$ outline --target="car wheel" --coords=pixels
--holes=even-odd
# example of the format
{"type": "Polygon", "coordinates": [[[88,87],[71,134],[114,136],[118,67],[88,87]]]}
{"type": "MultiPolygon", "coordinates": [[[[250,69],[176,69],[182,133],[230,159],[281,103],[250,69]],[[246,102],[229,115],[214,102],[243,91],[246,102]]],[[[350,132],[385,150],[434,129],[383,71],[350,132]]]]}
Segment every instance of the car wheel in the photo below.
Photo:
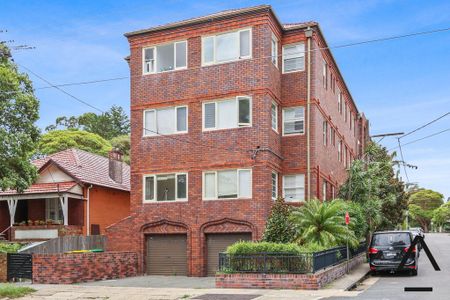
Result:
{"type": "Polygon", "coordinates": [[[418,270],[416,269],[413,270],[412,269],[410,274],[413,276],[417,276],[418,274],[418,270]]]}

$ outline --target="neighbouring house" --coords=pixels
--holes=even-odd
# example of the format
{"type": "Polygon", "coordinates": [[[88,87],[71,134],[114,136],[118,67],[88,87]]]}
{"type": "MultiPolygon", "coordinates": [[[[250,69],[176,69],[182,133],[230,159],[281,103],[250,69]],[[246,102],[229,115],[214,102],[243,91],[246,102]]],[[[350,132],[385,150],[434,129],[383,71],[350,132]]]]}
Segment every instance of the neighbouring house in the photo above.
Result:
{"type": "Polygon", "coordinates": [[[125,34],[130,44],[130,56],[125,59],[129,62],[131,82],[131,216],[106,229],[110,250],[138,251],[140,272],[150,274],[205,276],[214,275],[218,264],[218,253],[237,240],[260,240],[274,199],[281,195],[295,206],[310,198],[333,199],[346,178],[346,169],[354,159],[362,155],[368,136],[368,121],[358,109],[348,89],[318,24],[314,22],[281,24],[269,5],[226,11],[125,34]]]}
{"type": "Polygon", "coordinates": [[[128,165],[122,162],[122,154],[116,151],[111,151],[108,158],[77,149],[69,149],[32,161],[38,170],[38,177],[35,183],[21,193],[11,190],[0,192],[0,233],[3,233],[3,238],[16,241],[46,240],[64,235],[94,235],[103,234],[106,227],[128,216],[130,211],[130,169],[128,165]]]}

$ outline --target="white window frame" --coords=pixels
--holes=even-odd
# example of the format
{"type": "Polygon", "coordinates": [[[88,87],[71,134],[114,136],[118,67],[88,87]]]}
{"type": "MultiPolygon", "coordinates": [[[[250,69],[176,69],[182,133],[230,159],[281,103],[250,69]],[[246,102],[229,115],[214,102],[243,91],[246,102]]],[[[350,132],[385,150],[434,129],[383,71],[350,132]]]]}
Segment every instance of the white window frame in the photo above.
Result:
{"type": "Polygon", "coordinates": [[[282,134],[283,136],[287,136],[304,135],[306,131],[305,126],[306,128],[306,123],[305,125],[306,120],[305,111],[305,107],[303,106],[296,106],[292,107],[286,107],[282,109],[282,134]],[[289,109],[293,109],[291,108],[302,108],[303,110],[303,117],[302,119],[298,119],[292,120],[290,121],[303,121],[303,129],[301,132],[289,133],[285,133],[285,110],[289,109]]]}
{"type": "Polygon", "coordinates": [[[326,201],[327,199],[327,181],[324,179],[323,178],[322,185],[322,201],[326,201]]]}
{"type": "Polygon", "coordinates": [[[323,60],[322,73],[323,88],[326,90],[328,89],[328,65],[324,58],[323,60]]]}
{"type": "Polygon", "coordinates": [[[188,54],[189,50],[188,45],[188,41],[186,40],[180,40],[182,41],[178,41],[160,44],[144,47],[142,49],[142,74],[144,75],[161,73],[170,72],[174,71],[187,69],[188,65],[188,54]],[[166,46],[171,44],[173,44],[174,50],[174,70],[158,71],[156,70],[157,64],[157,47],[160,46],[166,46]],[[182,67],[176,67],[176,44],[180,44],[181,43],[186,43],[186,66],[182,67]],[[153,47],[154,61],[155,68],[154,72],[146,72],[145,51],[145,50],[150,49],[152,49],[153,47]]]}
{"type": "Polygon", "coordinates": [[[236,96],[234,99],[236,101],[236,108],[237,120],[236,127],[226,128],[218,128],[218,105],[219,102],[233,100],[232,98],[223,99],[211,101],[206,101],[202,103],[202,130],[205,131],[226,130],[230,129],[241,128],[252,127],[252,112],[253,108],[252,97],[250,96],[236,96]],[[205,104],[215,103],[215,127],[213,128],[205,128],[205,104]],[[242,99],[249,99],[249,123],[239,123],[239,100],[242,99]]]}
{"type": "Polygon", "coordinates": [[[253,38],[252,27],[242,28],[243,29],[222,32],[212,35],[202,36],[201,41],[201,66],[208,66],[222,64],[232,62],[239,61],[252,58],[253,47],[252,43],[253,38]],[[220,35],[231,33],[238,33],[238,39],[237,45],[240,54],[240,32],[249,31],[249,56],[240,56],[236,59],[233,59],[225,61],[219,61],[221,62],[216,61],[216,37],[220,35]],[[213,37],[213,62],[204,62],[204,43],[205,39],[213,37]]]}
{"type": "Polygon", "coordinates": [[[332,185],[331,186],[332,200],[336,199],[335,198],[335,187],[336,186],[332,185]]]}
{"type": "Polygon", "coordinates": [[[271,106],[271,127],[277,134],[278,132],[278,104],[274,101],[272,101],[271,106]],[[273,118],[272,109],[273,105],[275,108],[275,122],[274,122],[273,118]],[[275,128],[273,127],[274,123],[275,123],[275,128]]]}
{"type": "Polygon", "coordinates": [[[279,43],[278,39],[274,33],[272,33],[271,46],[271,60],[277,69],[278,67],[278,49],[279,43]],[[275,47],[274,45],[275,43],[275,47]]]}
{"type": "Polygon", "coordinates": [[[251,168],[240,168],[238,169],[229,169],[211,170],[207,170],[202,172],[202,200],[207,201],[220,201],[229,200],[246,199],[250,199],[252,198],[253,190],[253,173],[251,168]],[[222,172],[220,171],[236,171],[237,175],[236,186],[237,184],[237,198],[219,198],[218,193],[218,172],[222,172]],[[241,197],[239,194],[240,187],[239,178],[239,172],[241,171],[249,171],[250,173],[250,196],[248,197],[241,197]],[[207,197],[205,196],[206,188],[205,184],[206,182],[205,178],[206,174],[214,174],[215,176],[215,188],[214,186],[215,193],[215,197],[207,197]]]}
{"type": "Polygon", "coordinates": [[[303,68],[299,69],[300,70],[285,71],[285,56],[286,58],[285,51],[285,47],[291,46],[302,45],[305,50],[305,44],[304,42],[298,42],[300,43],[295,43],[283,45],[282,50],[282,74],[285,74],[297,72],[301,72],[305,71],[306,66],[305,65],[305,52],[307,51],[303,50],[303,53],[298,53],[297,55],[299,56],[295,57],[293,56],[288,58],[302,58],[303,60],[303,68]]]}
{"type": "Polygon", "coordinates": [[[187,105],[183,105],[179,106],[159,107],[158,108],[152,109],[147,109],[143,111],[143,137],[163,136],[167,135],[182,134],[188,133],[189,127],[188,129],[189,122],[188,118],[189,114],[189,109],[187,105]],[[174,108],[175,112],[174,117],[175,128],[175,132],[173,133],[164,133],[166,134],[155,133],[150,131],[145,127],[146,121],[146,113],[151,111],[155,111],[154,125],[156,129],[157,133],[158,131],[157,120],[157,111],[160,110],[164,109],[168,109],[169,108],[174,108]],[[177,117],[177,110],[180,108],[186,108],[186,130],[182,131],[177,131],[178,124],[177,117]]]}
{"type": "Polygon", "coordinates": [[[342,162],[342,147],[343,145],[342,140],[339,140],[338,143],[338,161],[341,162],[342,162]]]}
{"type": "Polygon", "coordinates": [[[278,179],[279,177],[277,172],[273,171],[271,173],[271,196],[273,200],[276,200],[278,197],[278,179]],[[273,195],[273,183],[274,185],[273,179],[273,175],[275,175],[275,198],[273,195]]]}
{"type": "Polygon", "coordinates": [[[326,146],[327,146],[328,142],[328,123],[325,119],[323,122],[322,137],[323,135],[323,145],[326,146]]]}
{"type": "MultiPolygon", "coordinates": [[[[305,174],[304,174],[298,173],[300,174],[289,174],[283,175],[283,185],[282,190],[283,198],[284,198],[286,202],[303,202],[305,201],[306,191],[306,186],[305,184],[306,178],[305,174]],[[297,175],[302,175],[304,180],[303,185],[303,191],[304,199],[287,199],[286,196],[285,190],[286,186],[285,181],[286,183],[285,177],[290,176],[299,176],[297,175]]],[[[301,188],[299,187],[293,187],[295,188],[301,188]]],[[[291,188],[293,188],[292,187],[288,187],[291,188]]]]}
{"type": "Polygon", "coordinates": [[[338,94],[337,92],[338,98],[338,111],[342,116],[342,91],[341,93],[340,89],[338,89],[338,94]]]}
{"type": "Polygon", "coordinates": [[[187,202],[188,200],[189,185],[188,172],[175,172],[173,173],[165,173],[147,174],[143,175],[142,188],[142,195],[143,203],[159,203],[182,202],[187,202]],[[169,200],[157,201],[157,176],[163,176],[165,175],[174,175],[175,177],[175,200],[169,200]],[[186,177],[186,198],[178,198],[178,191],[177,176],[180,175],[185,175],[186,177]],[[153,200],[146,200],[146,183],[145,185],[146,178],[150,178],[148,177],[153,177],[154,179],[153,196],[153,200]]]}

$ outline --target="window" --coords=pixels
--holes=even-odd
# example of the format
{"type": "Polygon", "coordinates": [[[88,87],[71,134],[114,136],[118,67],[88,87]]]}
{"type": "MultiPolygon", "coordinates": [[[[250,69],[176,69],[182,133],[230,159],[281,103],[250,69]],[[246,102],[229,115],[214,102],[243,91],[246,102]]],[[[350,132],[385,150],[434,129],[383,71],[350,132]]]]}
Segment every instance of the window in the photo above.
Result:
{"type": "Polygon", "coordinates": [[[272,129],[278,132],[278,105],[274,102],[272,102],[271,107],[271,123],[272,129]]]}
{"type": "Polygon", "coordinates": [[[206,200],[225,199],[246,198],[251,198],[252,192],[251,169],[232,169],[234,170],[210,171],[205,171],[203,174],[203,199],[206,200]]]}
{"type": "Polygon", "coordinates": [[[350,112],[350,123],[349,121],[350,130],[352,130],[353,124],[354,119],[353,114],[354,113],[350,112]]]}
{"type": "Polygon", "coordinates": [[[181,69],[185,69],[187,66],[187,41],[177,42],[168,44],[151,47],[143,49],[143,73],[146,74],[157,73],[181,69]]]}
{"type": "Polygon", "coordinates": [[[344,164],[347,169],[348,166],[348,150],[347,146],[344,146],[344,164]]]}
{"type": "Polygon", "coordinates": [[[271,173],[272,189],[272,199],[274,199],[275,200],[278,196],[278,173],[274,172],[271,173]]]}
{"type": "Polygon", "coordinates": [[[187,182],[187,173],[174,173],[170,174],[144,175],[144,185],[143,189],[144,197],[144,202],[165,201],[187,200],[188,183],[187,182]]]}
{"type": "Polygon", "coordinates": [[[335,79],[332,72],[330,72],[330,80],[331,88],[333,92],[334,94],[335,92],[335,79]]]}
{"type": "Polygon", "coordinates": [[[301,107],[297,107],[287,108],[283,109],[283,135],[299,134],[303,134],[304,132],[304,107],[300,106],[301,107]]]}
{"type": "Polygon", "coordinates": [[[326,91],[328,84],[328,66],[325,60],[323,60],[322,75],[323,87],[326,91]]]}
{"type": "Polygon", "coordinates": [[[278,41],[277,37],[273,34],[272,33],[271,48],[271,60],[273,64],[277,67],[278,67],[278,41]]]}
{"type": "Polygon", "coordinates": [[[338,110],[342,115],[342,94],[338,88],[338,110]]]}
{"type": "Polygon", "coordinates": [[[238,60],[252,57],[251,56],[251,29],[245,29],[237,31],[225,33],[213,36],[203,37],[202,40],[202,65],[208,65],[238,60]]]}
{"type": "Polygon", "coordinates": [[[345,122],[347,122],[348,116],[348,108],[347,103],[345,100],[344,107],[344,118],[345,122]]]}
{"type": "Polygon", "coordinates": [[[187,122],[188,110],[187,106],[179,106],[177,107],[171,107],[158,109],[146,110],[144,112],[144,121],[143,136],[154,136],[160,134],[165,135],[169,134],[182,133],[186,133],[188,130],[187,122]]]}
{"type": "Polygon", "coordinates": [[[304,56],[305,58],[305,47],[304,43],[295,44],[283,46],[283,73],[286,73],[298,71],[303,71],[305,67],[304,56]]]}
{"type": "Polygon", "coordinates": [[[46,220],[51,220],[63,223],[64,219],[63,213],[59,198],[48,198],[46,199],[45,200],[45,208],[46,220]]]}
{"type": "Polygon", "coordinates": [[[305,175],[303,174],[298,174],[296,175],[289,175],[283,176],[283,195],[287,202],[288,201],[304,201],[304,197],[305,193],[304,189],[305,183],[305,175]]]}
{"type": "Polygon", "coordinates": [[[251,126],[251,98],[239,96],[237,98],[222,100],[214,102],[207,102],[203,103],[203,129],[205,130],[224,129],[251,126]]]}
{"type": "Polygon", "coordinates": [[[322,200],[325,201],[327,200],[327,184],[326,180],[323,180],[322,187],[322,200]]]}
{"type": "Polygon", "coordinates": [[[323,121],[323,145],[326,146],[327,144],[328,127],[328,125],[327,121],[323,121]]]}
{"type": "Polygon", "coordinates": [[[333,184],[331,187],[331,194],[333,201],[335,198],[335,188],[333,184]]]}
{"type": "Polygon", "coordinates": [[[330,137],[329,135],[330,145],[331,143],[334,147],[335,145],[335,130],[330,124],[330,137]]]}
{"type": "Polygon", "coordinates": [[[338,161],[341,162],[342,160],[342,143],[341,139],[338,143],[338,161]]]}

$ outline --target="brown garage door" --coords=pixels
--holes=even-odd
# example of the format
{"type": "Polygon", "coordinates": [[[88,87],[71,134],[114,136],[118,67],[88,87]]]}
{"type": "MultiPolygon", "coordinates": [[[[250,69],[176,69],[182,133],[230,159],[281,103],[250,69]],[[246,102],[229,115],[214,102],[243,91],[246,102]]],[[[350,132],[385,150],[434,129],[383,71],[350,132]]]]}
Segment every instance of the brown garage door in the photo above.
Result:
{"type": "Polygon", "coordinates": [[[238,241],[243,240],[251,240],[251,233],[237,233],[233,234],[206,234],[207,252],[207,276],[214,276],[218,268],[219,260],[219,253],[225,251],[228,246],[238,241]]]}
{"type": "Polygon", "coordinates": [[[146,264],[147,274],[152,275],[187,275],[187,258],[186,235],[150,235],[147,239],[147,249],[146,264]]]}

